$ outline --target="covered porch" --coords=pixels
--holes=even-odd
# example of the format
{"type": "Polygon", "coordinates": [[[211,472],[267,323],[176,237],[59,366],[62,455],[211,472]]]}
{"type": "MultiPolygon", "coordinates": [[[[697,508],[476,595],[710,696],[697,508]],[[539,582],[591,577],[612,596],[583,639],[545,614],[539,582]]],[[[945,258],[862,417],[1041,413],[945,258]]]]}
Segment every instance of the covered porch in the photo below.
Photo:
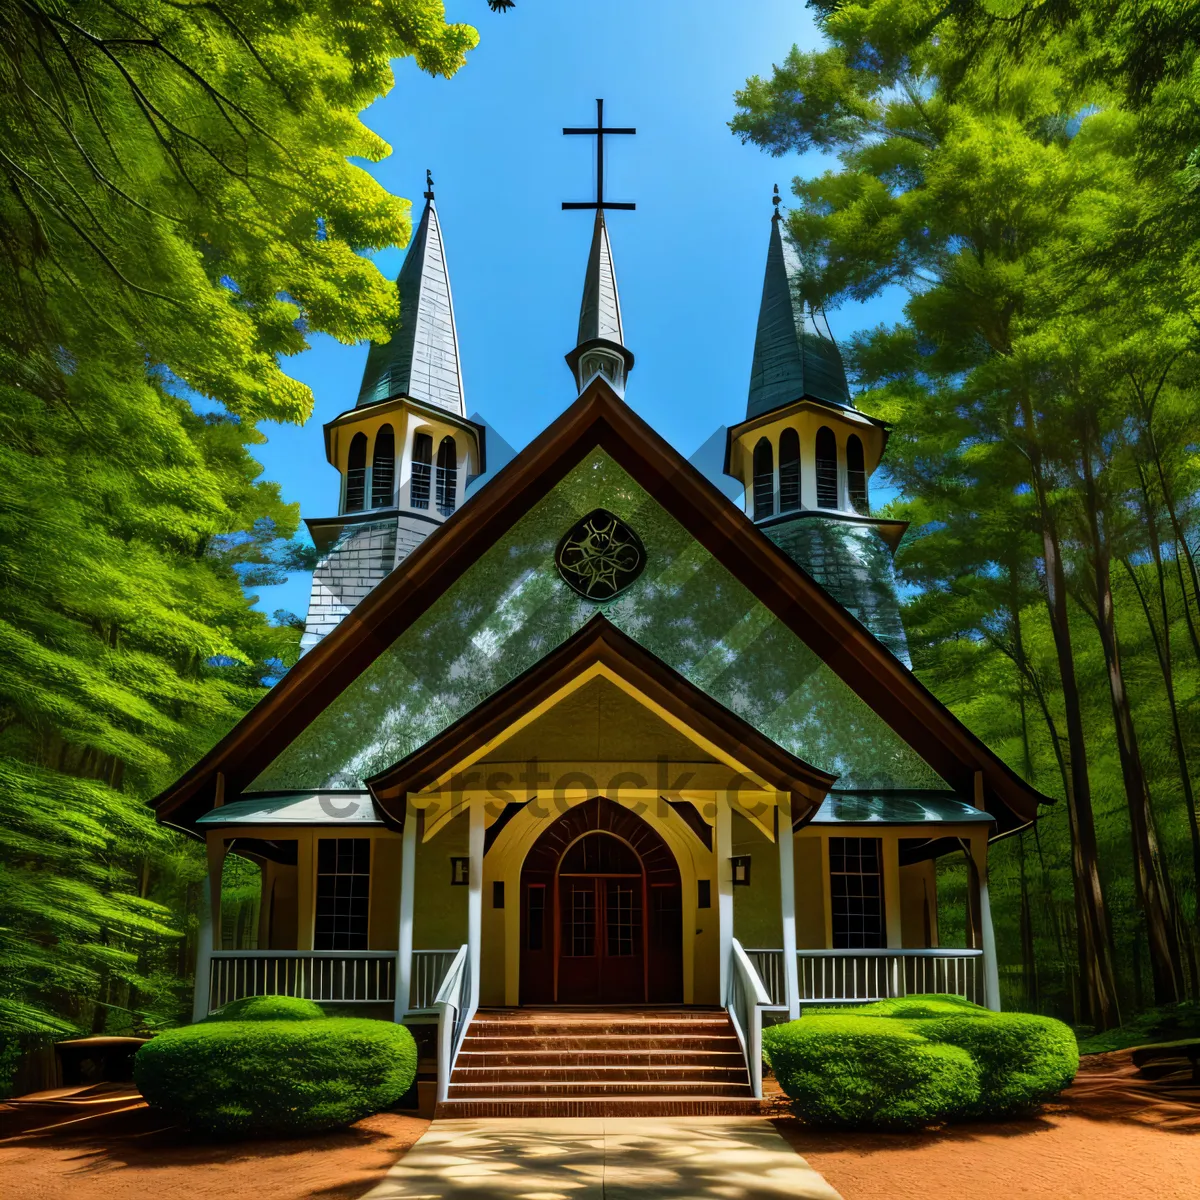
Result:
{"type": "MultiPolygon", "coordinates": [[[[521,955],[529,940],[528,890],[521,892],[522,867],[541,832],[591,797],[581,788],[552,807],[521,800],[502,805],[468,800],[442,815],[414,800],[402,831],[390,829],[368,793],[252,798],[215,808],[199,820],[208,848],[207,904],[199,939],[194,1020],[244,996],[279,994],[360,1007],[399,1021],[433,1018],[440,989],[464,947],[463,973],[476,963],[473,1005],[522,1005],[521,955]],[[260,867],[256,921],[237,924],[221,893],[224,862],[229,854],[251,859],[260,867]]],[[[727,1004],[738,944],[770,1004],[797,1015],[805,1005],[852,1004],[915,993],[946,992],[998,1009],[999,991],[987,891],[988,814],[953,796],[830,794],[811,821],[780,840],[776,805],[767,820],[735,799],[654,804],[619,793],[614,802],[664,837],[680,869],[681,988],[676,1003],[727,1004]],[[943,946],[939,938],[936,870],[932,852],[965,852],[972,867],[965,945],[943,946]]]]}

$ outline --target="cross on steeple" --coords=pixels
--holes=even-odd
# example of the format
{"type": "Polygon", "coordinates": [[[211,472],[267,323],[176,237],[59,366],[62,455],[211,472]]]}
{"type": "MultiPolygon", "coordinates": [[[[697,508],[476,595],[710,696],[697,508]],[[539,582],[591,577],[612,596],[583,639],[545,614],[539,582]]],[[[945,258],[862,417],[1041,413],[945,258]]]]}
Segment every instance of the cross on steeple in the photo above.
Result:
{"type": "Polygon", "coordinates": [[[597,196],[595,202],[562,202],[562,209],[592,209],[600,211],[606,209],[632,210],[637,207],[635,203],[620,203],[604,200],[604,136],[607,134],[636,135],[636,128],[605,128],[603,121],[603,99],[597,99],[597,119],[595,128],[563,128],[563,135],[595,135],[597,152],[597,196]]]}

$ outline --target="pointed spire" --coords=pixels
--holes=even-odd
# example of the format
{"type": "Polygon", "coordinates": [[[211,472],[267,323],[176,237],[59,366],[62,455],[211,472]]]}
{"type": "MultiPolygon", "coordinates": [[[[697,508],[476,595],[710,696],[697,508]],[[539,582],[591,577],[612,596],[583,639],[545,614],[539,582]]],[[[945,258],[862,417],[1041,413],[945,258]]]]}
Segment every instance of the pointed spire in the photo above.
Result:
{"type": "Polygon", "coordinates": [[[611,248],[602,209],[598,208],[586,273],[578,327],[577,346],[566,357],[580,392],[594,375],[601,373],[619,394],[623,394],[625,379],[634,362],[633,354],[624,346],[622,321],[611,248]]]}
{"type": "Polygon", "coordinates": [[[779,193],[776,185],[772,199],[773,209],[768,255],[755,343],[747,410],[747,420],[807,396],[848,407],[852,407],[842,357],[825,321],[825,330],[819,329],[815,313],[793,294],[792,279],[801,269],[795,250],[783,235],[779,193]]]}
{"type": "Polygon", "coordinates": [[[434,201],[433,179],[427,170],[424,210],[397,280],[401,307],[400,325],[388,343],[371,345],[358,400],[359,406],[403,395],[465,417],[464,396],[453,304],[439,221],[434,201]]]}

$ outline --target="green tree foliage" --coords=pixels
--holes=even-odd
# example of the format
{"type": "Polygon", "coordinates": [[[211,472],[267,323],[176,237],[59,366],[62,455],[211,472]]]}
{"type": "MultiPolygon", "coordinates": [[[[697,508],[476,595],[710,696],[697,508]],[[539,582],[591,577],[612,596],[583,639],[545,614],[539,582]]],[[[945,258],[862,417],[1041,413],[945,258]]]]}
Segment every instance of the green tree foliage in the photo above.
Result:
{"type": "Polygon", "coordinates": [[[243,588],[274,582],[304,560],[292,538],[299,518],[252,458],[260,420],[303,421],[312,409],[309,390],[282,372],[278,357],[303,350],[310,329],[347,341],[387,337],[397,317],[396,291],[362,252],[406,242],[410,232],[409,202],[391,196],[349,157],[376,161],[390,150],[356,115],[393,83],[391,60],[407,56],[431,74],[452,75],[477,38],[471,27],[446,24],[441,1],[80,0],[0,0],[0,545],[0,1032],[8,1039],[77,1030],[121,1032],[174,1020],[189,955],[183,936],[203,866],[178,837],[156,826],[144,802],[207,749],[296,656],[298,633],[285,613],[274,624],[252,610],[243,588]]]}
{"type": "MultiPolygon", "coordinates": [[[[849,353],[865,409],[896,423],[887,463],[905,498],[889,513],[913,522],[898,564],[917,590],[906,615],[916,668],[934,689],[1037,786],[1065,800],[1033,830],[993,851],[1002,946],[1018,970],[1005,981],[1021,1001],[1110,1027],[1125,1008],[1174,1001],[1198,988],[1196,917],[1200,848],[1193,779],[1200,731],[1200,601],[1195,510],[1199,285],[1194,168],[1200,132],[1193,105],[1195,14],[1160,42],[1136,27],[1145,6],[1102,2],[939,6],[920,0],[864,0],[819,6],[829,46],[809,55],[794,49],[769,79],[752,78],[739,96],[734,132],[776,154],[817,149],[836,154],[839,165],[794,185],[798,203],[788,222],[807,268],[799,285],[818,307],[899,284],[909,290],[902,323],[858,337],[849,353]]],[[[1150,5],[1158,25],[1188,6],[1150,5]]]]}

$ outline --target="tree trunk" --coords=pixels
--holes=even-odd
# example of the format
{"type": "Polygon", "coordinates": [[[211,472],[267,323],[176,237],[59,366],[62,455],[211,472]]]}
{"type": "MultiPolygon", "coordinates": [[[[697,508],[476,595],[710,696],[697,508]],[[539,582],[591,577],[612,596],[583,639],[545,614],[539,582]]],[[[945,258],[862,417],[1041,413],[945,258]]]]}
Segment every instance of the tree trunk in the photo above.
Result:
{"type": "Polygon", "coordinates": [[[1025,831],[1023,830],[1017,837],[1018,844],[1020,893],[1020,935],[1022,958],[1022,968],[1027,1002],[1031,1010],[1040,1011],[1040,994],[1032,914],[1026,868],[1025,831]]]}
{"type": "Polygon", "coordinates": [[[1031,478],[1039,514],[1045,566],[1045,595],[1063,693],[1069,759],[1066,796],[1071,834],[1082,1006],[1089,1021],[1103,1030],[1120,1024],[1109,918],[1100,875],[1082,712],[1070,633],[1066,585],[1057,526],[1047,492],[1031,406],[1025,402],[1023,417],[1032,441],[1027,449],[1031,478]]]}
{"type": "MultiPolygon", "coordinates": [[[[1172,487],[1163,463],[1154,426],[1154,410],[1159,388],[1149,398],[1135,380],[1134,387],[1141,409],[1142,425],[1176,546],[1176,563],[1183,602],[1185,621],[1196,659],[1200,663],[1200,635],[1196,627],[1196,615],[1200,613],[1200,574],[1179,517],[1172,487]]],[[[1158,383],[1160,389],[1165,378],[1158,383]]]]}
{"type": "Polygon", "coordinates": [[[1173,898],[1167,865],[1162,855],[1154,820],[1152,806],[1123,675],[1111,582],[1110,557],[1106,533],[1100,528],[1100,507],[1091,454],[1090,439],[1084,435],[1081,456],[1087,529],[1096,606],[1091,615],[1098,631],[1104,655],[1119,757],[1130,822],[1137,892],[1146,923],[1149,957],[1155,1001],[1160,1004],[1176,1002],[1181,994],[1181,959],[1173,909],[1173,898]]]}
{"type": "MultiPolygon", "coordinates": [[[[1128,559],[1122,559],[1122,563],[1138,595],[1150,632],[1164,682],[1172,729],[1172,739],[1187,815],[1192,856],[1192,867],[1195,893],[1200,905],[1200,823],[1197,816],[1196,803],[1179,716],[1173,677],[1164,576],[1156,539],[1154,543],[1164,624],[1161,638],[1152,619],[1149,604],[1135,572],[1128,559]]],[[[1186,941],[1193,992],[1200,988],[1200,968],[1197,964],[1195,938],[1185,934],[1180,941],[1186,941]]]]}

